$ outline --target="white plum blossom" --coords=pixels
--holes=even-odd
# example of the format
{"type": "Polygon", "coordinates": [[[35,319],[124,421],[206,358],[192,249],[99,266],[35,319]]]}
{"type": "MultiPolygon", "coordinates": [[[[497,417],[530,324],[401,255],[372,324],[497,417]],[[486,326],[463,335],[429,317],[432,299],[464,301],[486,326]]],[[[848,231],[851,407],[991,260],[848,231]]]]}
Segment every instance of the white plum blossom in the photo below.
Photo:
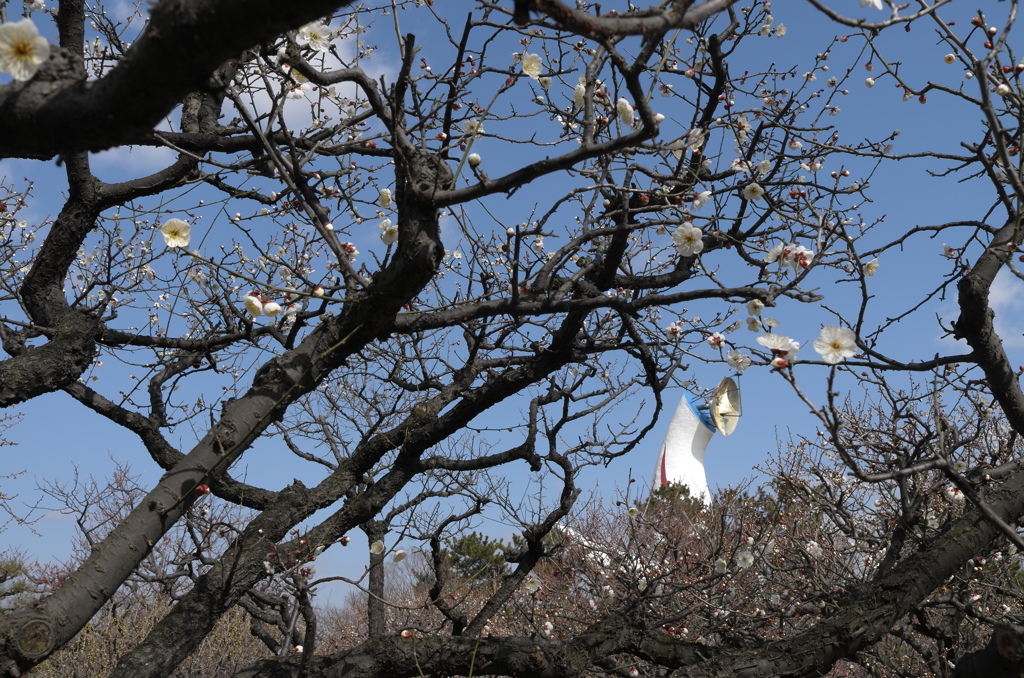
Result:
{"type": "Polygon", "coordinates": [[[728,563],[724,559],[720,558],[716,560],[714,570],[715,574],[723,574],[727,571],[728,567],[728,563]]]}
{"type": "Polygon", "coordinates": [[[359,254],[359,252],[354,244],[350,242],[346,242],[341,245],[342,252],[350,261],[354,261],[359,254]]]}
{"type": "Polygon", "coordinates": [[[180,219],[173,218],[166,221],[161,228],[161,233],[167,247],[174,248],[183,248],[188,246],[190,242],[190,225],[186,222],[180,219]]]}
{"type": "Polygon", "coordinates": [[[586,87],[584,83],[580,83],[575,86],[573,100],[574,107],[577,109],[582,109],[584,105],[585,101],[586,87]]]}
{"type": "Polygon", "coordinates": [[[707,343],[713,348],[719,349],[723,346],[725,341],[724,337],[721,333],[715,332],[707,338],[707,343]]]}
{"type": "Polygon", "coordinates": [[[736,556],[736,564],[739,569],[748,569],[754,564],[754,555],[749,551],[741,551],[736,556]]]}
{"type": "Polygon", "coordinates": [[[522,56],[521,62],[523,73],[535,80],[539,80],[543,69],[542,58],[537,54],[526,54],[522,56]]]}
{"type": "Polygon", "coordinates": [[[274,317],[278,315],[282,310],[280,304],[276,302],[270,301],[262,305],[262,310],[263,314],[269,317],[274,317]]]}
{"type": "Polygon", "coordinates": [[[0,27],[0,71],[9,73],[15,80],[24,81],[30,80],[50,55],[50,45],[44,37],[40,36],[37,28],[30,18],[25,18],[19,21],[3,23],[0,27]]]}
{"type": "Polygon", "coordinates": [[[616,103],[616,108],[619,119],[622,124],[628,127],[632,127],[634,123],[634,111],[632,106],[629,101],[624,98],[619,98],[616,103]]]}
{"type": "Polygon", "coordinates": [[[379,555],[384,552],[385,546],[383,542],[378,540],[371,544],[369,550],[371,554],[375,555],[379,555]]]}
{"type": "Polygon", "coordinates": [[[45,3],[41,0],[28,0],[25,4],[26,8],[31,12],[40,11],[45,9],[45,3]]]}
{"type": "Polygon", "coordinates": [[[882,0],[860,0],[860,7],[872,7],[878,10],[883,10],[882,0]]]}
{"type": "Polygon", "coordinates": [[[947,500],[955,504],[962,504],[966,501],[963,492],[957,487],[950,485],[945,488],[944,492],[947,500]]]}
{"type": "Polygon", "coordinates": [[[398,227],[389,219],[383,219],[379,226],[382,232],[380,236],[383,243],[389,246],[395,244],[398,239],[398,227]]]}
{"type": "Polygon", "coordinates": [[[395,563],[400,562],[405,559],[407,554],[405,550],[399,549],[394,552],[392,558],[395,563]]]}
{"type": "Polygon", "coordinates": [[[201,285],[206,283],[208,279],[206,275],[202,269],[198,268],[193,268],[189,270],[187,275],[188,279],[201,285]]]}
{"type": "Polygon", "coordinates": [[[743,198],[749,201],[758,201],[765,195],[765,189],[756,183],[750,183],[742,189],[742,194],[743,198]]]}
{"type": "Polygon", "coordinates": [[[699,209],[705,205],[711,198],[712,192],[708,190],[695,194],[692,203],[692,208],[695,210],[699,209]]]}
{"type": "Polygon", "coordinates": [[[541,629],[541,633],[546,637],[550,637],[553,630],[553,624],[549,621],[547,621],[542,624],[541,629]]]}
{"type": "Polygon", "coordinates": [[[736,158],[730,162],[730,170],[735,173],[749,174],[751,170],[750,164],[742,158],[736,158]]]}
{"type": "Polygon", "coordinates": [[[525,587],[528,593],[534,593],[539,590],[541,586],[541,582],[536,576],[532,575],[526,579],[525,583],[525,587]]]}
{"type": "Polygon", "coordinates": [[[483,125],[482,121],[476,119],[472,119],[464,122],[462,127],[464,134],[478,139],[481,138],[485,131],[483,125]]]}
{"type": "Polygon", "coordinates": [[[957,255],[957,250],[951,247],[947,244],[943,242],[943,256],[947,258],[954,259],[957,255]]]}
{"type": "Polygon", "coordinates": [[[632,518],[637,516],[638,514],[639,516],[639,510],[636,506],[631,506],[627,511],[627,515],[632,518]]]}
{"type": "Polygon", "coordinates": [[[673,322],[665,328],[665,333],[667,337],[671,340],[678,339],[682,332],[681,326],[679,322],[673,322]]]}
{"type": "Polygon", "coordinates": [[[736,118],[734,122],[734,128],[737,140],[742,144],[746,142],[748,134],[751,128],[750,124],[745,113],[741,113],[736,118]]]}
{"type": "Polygon", "coordinates": [[[846,358],[851,357],[857,353],[856,335],[850,328],[831,325],[823,328],[820,337],[814,341],[813,346],[816,352],[820,354],[824,362],[831,364],[837,364],[846,358]]]}
{"type": "Polygon", "coordinates": [[[767,253],[763,259],[764,262],[769,264],[778,261],[783,268],[787,267],[791,267],[795,270],[809,267],[814,257],[813,252],[805,247],[794,244],[796,243],[784,244],[779,243],[775,246],[767,253]]]}
{"type": "Polygon", "coordinates": [[[297,38],[297,42],[307,45],[316,51],[321,52],[325,52],[329,51],[333,33],[329,27],[319,22],[314,22],[298,28],[297,38]]]}
{"type": "Polygon", "coordinates": [[[765,305],[760,299],[752,299],[747,302],[745,306],[747,311],[750,316],[759,317],[765,305]]]}
{"type": "Polygon", "coordinates": [[[864,265],[864,274],[866,277],[870,277],[874,276],[877,272],[879,265],[877,257],[864,265]]]}
{"type": "Polygon", "coordinates": [[[748,331],[755,332],[760,331],[761,325],[759,318],[755,317],[748,317],[746,320],[746,327],[748,331]]]}
{"type": "Polygon", "coordinates": [[[809,541],[806,546],[806,553],[814,559],[820,559],[824,554],[824,552],[820,545],[815,541],[809,541]]]}
{"type": "Polygon", "coordinates": [[[789,266],[796,270],[809,267],[814,257],[813,252],[809,249],[800,245],[791,244],[784,250],[781,262],[782,266],[789,266]]]}
{"type": "Polygon", "coordinates": [[[378,202],[379,206],[383,209],[388,209],[392,205],[393,201],[392,193],[389,188],[384,188],[379,191],[378,202]]]}
{"type": "Polygon", "coordinates": [[[750,357],[738,350],[734,350],[727,351],[727,364],[733,369],[740,373],[744,371],[750,366],[752,361],[750,357]]]}
{"type": "Polygon", "coordinates": [[[246,309],[254,318],[262,315],[263,309],[263,303],[257,294],[252,292],[244,297],[244,304],[246,309]]]}
{"type": "Polygon", "coordinates": [[[676,250],[683,256],[692,256],[700,253],[703,249],[702,231],[690,222],[686,220],[672,232],[672,239],[676,250]]]}
{"type": "Polygon", "coordinates": [[[797,353],[801,345],[792,339],[783,335],[775,334],[766,334],[757,338],[757,342],[769,350],[774,357],[772,364],[775,367],[785,367],[795,362],[797,358],[797,353]]]}
{"type": "Polygon", "coordinates": [[[687,139],[687,144],[692,151],[696,152],[700,151],[701,147],[704,143],[706,139],[706,133],[704,129],[700,128],[692,128],[687,134],[685,138],[687,139]]]}
{"type": "Polygon", "coordinates": [[[293,100],[304,98],[306,94],[312,90],[312,85],[308,81],[292,87],[285,94],[286,98],[293,100]]]}
{"type": "Polygon", "coordinates": [[[674,158],[678,160],[682,158],[684,151],[686,147],[682,140],[675,140],[667,147],[671,152],[674,158]]]}

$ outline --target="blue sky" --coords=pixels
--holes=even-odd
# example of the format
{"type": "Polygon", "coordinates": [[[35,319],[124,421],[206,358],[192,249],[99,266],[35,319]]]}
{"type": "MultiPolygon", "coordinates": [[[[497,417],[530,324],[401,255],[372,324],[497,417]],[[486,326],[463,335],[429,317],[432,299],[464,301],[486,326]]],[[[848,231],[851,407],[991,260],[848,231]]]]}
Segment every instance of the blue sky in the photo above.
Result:
{"type": "MultiPolygon", "coordinates": [[[[803,73],[811,68],[815,55],[832,46],[828,73],[820,72],[814,85],[822,88],[830,73],[850,92],[833,98],[842,111],[832,119],[844,142],[886,135],[899,128],[894,154],[939,148],[960,153],[960,141],[977,141],[979,113],[936,91],[926,104],[905,100],[890,78],[881,76],[879,65],[867,72],[863,56],[844,81],[847,67],[864,48],[859,38],[832,44],[839,31],[805,4],[777,3],[774,22],[788,28],[785,38],[748,39],[732,60],[732,73],[765,68],[771,63],[803,73]],[[870,75],[878,78],[871,89],[863,82],[870,75]]],[[[88,413],[64,394],[49,394],[17,408],[25,417],[6,437],[18,446],[0,447],[8,472],[26,471],[0,488],[31,506],[37,499],[36,483],[68,483],[74,474],[103,476],[113,467],[112,459],[126,460],[147,480],[160,475],[132,435],[88,413]]],[[[734,436],[716,436],[709,445],[705,468],[712,489],[759,481],[757,469],[790,434],[812,436],[818,425],[785,383],[766,366],[754,366],[741,377],[745,414],[734,436]]],[[[913,226],[939,223],[956,218],[982,219],[991,191],[983,179],[965,183],[932,177],[926,172],[943,168],[936,161],[908,159],[884,163],[870,179],[870,200],[859,209],[866,223],[878,223],[867,239],[880,245],[913,226]]],[[[902,252],[882,254],[878,274],[869,282],[873,300],[865,327],[871,328],[914,304],[935,280],[954,271],[954,264],[941,256],[943,240],[920,235],[908,241],[902,252]]],[[[942,62],[950,48],[938,43],[928,21],[918,21],[908,33],[900,27],[883,33],[875,43],[884,57],[899,63],[899,73],[917,87],[929,80],[974,89],[960,65],[942,62]]],[[[881,348],[904,360],[962,351],[952,340],[942,339],[938,319],[950,323],[957,315],[954,298],[933,300],[887,331],[881,348]]],[[[828,309],[788,302],[764,313],[781,321],[778,331],[802,342],[804,359],[815,358],[810,346],[822,326],[837,322],[828,308],[847,316],[858,300],[856,290],[822,279],[828,309]]],[[[580,485],[611,502],[626,490],[625,478],[632,477],[645,487],[651,480],[659,446],[676,401],[669,401],[661,421],[639,450],[605,467],[588,468],[580,485]]],[[[39,222],[54,217],[66,185],[61,170],[52,163],[0,160],[0,175],[16,181],[25,176],[36,182],[36,199],[24,217],[39,222]]],[[[7,543],[40,559],[66,559],[74,525],[71,516],[39,512],[38,534],[8,525],[7,543]]],[[[1021,283],[1005,276],[996,286],[993,302],[1007,347],[1024,363],[1021,283]]],[[[96,174],[110,181],[161,167],[168,152],[137,148],[112,151],[95,157],[96,174]]],[[[274,467],[278,451],[264,446],[245,456],[237,473],[284,485],[294,471],[274,467]]],[[[374,75],[392,78],[398,63],[387,52],[390,24],[378,20],[365,37],[383,47],[370,62],[374,75]]],[[[698,358],[714,355],[707,347],[699,347],[686,378],[707,389],[732,372],[722,364],[702,364],[698,358]]],[[[518,164],[537,156],[508,154],[497,140],[485,137],[474,146],[490,168],[518,164]]],[[[800,382],[812,399],[820,399],[827,367],[797,364],[800,382]]],[[[320,574],[353,570],[352,553],[333,549],[321,560],[320,574]]],[[[486,201],[489,209],[511,213],[514,222],[531,218],[516,212],[531,201],[518,195],[511,201],[499,195],[486,201]]],[[[666,110],[662,133],[669,139],[684,133],[687,111],[666,110]]],[[[691,305],[686,315],[713,316],[726,310],[719,301],[691,305]]],[[[836,8],[867,17],[871,12],[852,1],[832,3],[836,8]]],[[[481,421],[481,426],[500,426],[509,416],[505,407],[481,421]]],[[[485,521],[482,530],[507,537],[508,526],[485,521]]],[[[184,450],[190,448],[189,431],[180,428],[174,435],[184,450]]],[[[957,23],[966,27],[974,11],[961,5],[957,23]]],[[[731,337],[752,345],[754,336],[742,328],[731,337]]],[[[373,246],[376,233],[369,233],[362,242],[353,237],[362,250],[373,246]]],[[[420,30],[417,19],[403,17],[403,30],[420,30]]],[[[526,105],[525,88],[512,91],[516,105],[526,105]]],[[[1006,11],[1005,3],[987,3],[993,14],[1006,11]]],[[[501,123],[485,124],[488,133],[499,133],[501,123]]],[[[426,33],[420,41],[429,56],[432,48],[426,33]]],[[[544,199],[543,187],[531,187],[537,200],[544,199]]],[[[293,114],[297,125],[306,111],[300,107],[293,114]]],[[[469,3],[451,2],[444,7],[469,7],[469,3]]],[[[868,170],[851,164],[853,176],[868,170]]],[[[667,323],[679,309],[664,313],[667,323]]],[[[452,17],[463,17],[466,12],[452,10],[452,17]]],[[[571,97],[571,91],[549,95],[571,97]]]]}

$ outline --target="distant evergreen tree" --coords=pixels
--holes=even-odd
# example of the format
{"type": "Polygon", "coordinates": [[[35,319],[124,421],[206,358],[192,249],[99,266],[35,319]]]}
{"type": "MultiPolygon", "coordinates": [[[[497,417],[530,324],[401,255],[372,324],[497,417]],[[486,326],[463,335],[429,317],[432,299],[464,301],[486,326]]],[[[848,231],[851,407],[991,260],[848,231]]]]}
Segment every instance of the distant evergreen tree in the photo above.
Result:
{"type": "Polygon", "coordinates": [[[444,548],[445,560],[452,573],[459,578],[468,582],[479,582],[492,580],[507,574],[508,568],[504,553],[508,546],[500,539],[493,540],[486,536],[476,532],[457,536],[447,541],[444,548]]]}

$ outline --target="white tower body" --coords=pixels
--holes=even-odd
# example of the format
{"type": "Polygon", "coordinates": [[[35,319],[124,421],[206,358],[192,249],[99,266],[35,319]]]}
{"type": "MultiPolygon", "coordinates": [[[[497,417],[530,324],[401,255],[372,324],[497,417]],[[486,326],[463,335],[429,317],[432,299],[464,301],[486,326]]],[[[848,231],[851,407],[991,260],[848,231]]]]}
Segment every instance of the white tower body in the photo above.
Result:
{"type": "Polygon", "coordinates": [[[670,484],[687,485],[692,498],[701,500],[704,504],[710,504],[710,494],[704,466],[705,451],[709,441],[717,430],[709,414],[702,410],[698,410],[689,397],[683,396],[670,423],[662,446],[655,471],[654,489],[670,484]]]}

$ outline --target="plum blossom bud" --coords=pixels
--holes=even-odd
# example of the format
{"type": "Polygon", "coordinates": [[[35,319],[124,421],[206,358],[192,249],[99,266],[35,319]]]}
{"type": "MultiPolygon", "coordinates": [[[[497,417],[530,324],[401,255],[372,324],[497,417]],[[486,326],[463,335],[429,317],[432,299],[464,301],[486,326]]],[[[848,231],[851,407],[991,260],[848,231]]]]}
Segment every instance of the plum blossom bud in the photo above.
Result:
{"type": "Polygon", "coordinates": [[[875,79],[871,77],[869,77],[865,79],[865,86],[869,88],[872,88],[875,84],[875,79]]]}
{"type": "Polygon", "coordinates": [[[319,298],[324,296],[325,292],[324,288],[320,286],[316,286],[312,291],[312,295],[319,298]]]}
{"type": "Polygon", "coordinates": [[[471,168],[476,168],[481,164],[482,160],[480,155],[476,153],[471,153],[467,158],[467,162],[471,168]]]}
{"type": "Polygon", "coordinates": [[[271,301],[264,304],[262,310],[265,315],[269,317],[273,317],[279,314],[281,310],[281,306],[276,302],[271,301]]]}

